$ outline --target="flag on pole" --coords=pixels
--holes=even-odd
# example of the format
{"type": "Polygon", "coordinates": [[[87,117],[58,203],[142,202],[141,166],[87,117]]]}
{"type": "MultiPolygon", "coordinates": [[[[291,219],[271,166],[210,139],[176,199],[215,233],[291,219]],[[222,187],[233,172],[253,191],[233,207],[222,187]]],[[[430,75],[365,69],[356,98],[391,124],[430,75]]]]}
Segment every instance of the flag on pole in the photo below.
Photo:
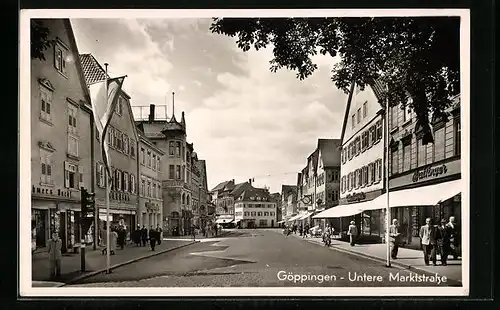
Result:
{"type": "Polygon", "coordinates": [[[111,177],[111,165],[108,150],[108,145],[105,140],[107,129],[114,112],[124,80],[125,76],[112,78],[92,84],[89,86],[94,119],[98,132],[102,155],[103,160],[109,176],[111,177]],[[108,84],[107,91],[107,96],[105,96],[106,89],[106,80],[108,84]]]}

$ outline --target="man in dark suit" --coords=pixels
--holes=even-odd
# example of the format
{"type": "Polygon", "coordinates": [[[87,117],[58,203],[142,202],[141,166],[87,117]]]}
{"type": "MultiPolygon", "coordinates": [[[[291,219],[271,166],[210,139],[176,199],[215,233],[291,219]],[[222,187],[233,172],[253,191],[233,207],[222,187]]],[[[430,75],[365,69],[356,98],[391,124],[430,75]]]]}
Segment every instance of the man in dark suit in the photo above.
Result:
{"type": "Polygon", "coordinates": [[[394,224],[390,225],[389,232],[390,239],[389,239],[391,247],[391,255],[392,259],[397,259],[398,249],[401,242],[400,238],[401,234],[400,231],[400,227],[397,219],[393,219],[393,223],[394,224]]]}
{"type": "Polygon", "coordinates": [[[436,260],[436,234],[437,230],[435,226],[433,226],[431,222],[431,218],[426,218],[426,225],[421,227],[419,236],[420,236],[424,257],[425,265],[429,265],[430,258],[433,262],[434,267],[437,265],[436,260]]]}
{"type": "Polygon", "coordinates": [[[440,256],[442,265],[446,266],[447,264],[447,260],[448,254],[450,250],[450,235],[448,227],[446,225],[446,220],[442,218],[441,223],[441,224],[438,228],[437,241],[438,249],[440,256]]]}
{"type": "Polygon", "coordinates": [[[448,229],[450,240],[450,251],[456,261],[460,255],[459,247],[460,245],[460,229],[458,225],[455,221],[455,216],[450,216],[449,221],[446,225],[448,229]]]}

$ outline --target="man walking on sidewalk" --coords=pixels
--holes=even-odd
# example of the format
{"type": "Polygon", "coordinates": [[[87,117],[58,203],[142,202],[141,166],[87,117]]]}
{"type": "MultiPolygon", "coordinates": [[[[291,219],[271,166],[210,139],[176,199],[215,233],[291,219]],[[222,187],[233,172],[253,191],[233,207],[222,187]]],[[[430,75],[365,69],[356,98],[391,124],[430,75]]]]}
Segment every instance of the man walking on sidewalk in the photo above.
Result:
{"type": "Polygon", "coordinates": [[[436,229],[431,222],[431,218],[426,218],[426,225],[421,227],[419,236],[420,236],[422,247],[424,255],[424,259],[425,265],[429,265],[430,258],[433,262],[434,267],[437,265],[436,260],[436,229]]]}
{"type": "Polygon", "coordinates": [[[149,232],[149,239],[152,252],[153,251],[155,251],[155,247],[156,243],[157,233],[153,227],[154,226],[151,226],[149,232]]]}
{"type": "Polygon", "coordinates": [[[59,238],[58,233],[54,232],[52,238],[48,244],[48,248],[50,271],[50,279],[59,278],[61,274],[61,267],[62,251],[61,253],[62,245],[62,240],[59,238]]]}
{"type": "Polygon", "coordinates": [[[447,265],[447,259],[450,247],[450,240],[448,228],[446,226],[446,220],[442,218],[441,223],[441,224],[438,229],[437,240],[438,249],[440,256],[442,265],[445,266],[447,265]]]}
{"type": "Polygon", "coordinates": [[[348,230],[348,234],[350,238],[350,245],[353,246],[355,245],[355,238],[356,238],[358,234],[357,227],[355,224],[355,221],[351,221],[348,230]]]}
{"type": "Polygon", "coordinates": [[[397,259],[398,249],[401,241],[400,240],[400,234],[401,236],[399,224],[397,219],[393,219],[393,224],[391,225],[389,229],[389,233],[390,239],[389,239],[391,247],[391,255],[392,259],[397,259]]]}

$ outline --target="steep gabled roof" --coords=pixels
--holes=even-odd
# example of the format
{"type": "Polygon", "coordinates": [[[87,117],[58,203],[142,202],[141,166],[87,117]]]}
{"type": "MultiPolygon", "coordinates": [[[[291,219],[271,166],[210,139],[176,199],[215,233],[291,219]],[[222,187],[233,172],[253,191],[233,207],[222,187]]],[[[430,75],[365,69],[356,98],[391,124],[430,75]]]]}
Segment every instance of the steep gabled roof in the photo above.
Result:
{"type": "MultiPolygon", "coordinates": [[[[353,82],[350,89],[345,112],[340,141],[342,142],[344,139],[345,130],[348,122],[350,108],[352,101],[353,94],[355,90],[356,84],[353,82]]],[[[379,103],[384,110],[386,108],[385,107],[382,101],[382,95],[384,91],[385,93],[385,86],[382,82],[378,80],[375,80],[366,87],[370,87],[374,93],[379,103]]]]}
{"type": "Polygon", "coordinates": [[[234,197],[239,197],[245,190],[253,188],[249,182],[243,182],[245,183],[240,183],[235,185],[230,194],[231,195],[234,197]]]}
{"type": "Polygon", "coordinates": [[[321,154],[321,158],[324,167],[332,167],[341,165],[341,156],[340,158],[341,152],[340,150],[341,146],[341,139],[318,139],[318,149],[321,154]]]}
{"type": "MultiPolygon", "coordinates": [[[[244,190],[239,197],[241,197],[243,201],[247,201],[251,200],[250,197],[255,197],[267,198],[267,201],[262,201],[265,202],[269,202],[271,201],[269,192],[264,189],[260,188],[252,188],[254,187],[244,190]]],[[[259,201],[257,200],[252,200],[255,201],[259,201]]]]}
{"type": "Polygon", "coordinates": [[[218,184],[212,191],[223,191],[232,190],[234,187],[234,180],[228,180],[230,181],[225,181],[218,184]]]}

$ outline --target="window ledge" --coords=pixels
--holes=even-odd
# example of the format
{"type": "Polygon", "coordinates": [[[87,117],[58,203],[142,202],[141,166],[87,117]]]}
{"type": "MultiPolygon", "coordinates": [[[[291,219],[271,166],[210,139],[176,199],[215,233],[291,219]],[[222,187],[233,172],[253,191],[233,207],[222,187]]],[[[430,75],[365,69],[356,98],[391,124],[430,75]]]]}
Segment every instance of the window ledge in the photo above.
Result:
{"type": "Polygon", "coordinates": [[[55,125],[49,120],[47,120],[40,116],[39,115],[39,120],[44,123],[48,125],[53,127],[55,125]]]}
{"type": "Polygon", "coordinates": [[[69,79],[68,75],[65,73],[64,73],[56,68],[56,70],[60,75],[66,79],[69,79]]]}
{"type": "Polygon", "coordinates": [[[412,123],[412,119],[410,119],[408,120],[402,124],[402,126],[403,128],[407,126],[412,123]]]}
{"type": "Polygon", "coordinates": [[[40,182],[39,184],[40,186],[51,187],[55,187],[55,185],[50,183],[48,183],[40,182]]]}
{"type": "Polygon", "coordinates": [[[375,145],[379,143],[382,139],[378,139],[377,141],[373,142],[373,145],[375,145]]]}
{"type": "Polygon", "coordinates": [[[78,156],[67,153],[67,157],[74,160],[79,161],[80,159],[80,157],[78,156]]]}
{"type": "Polygon", "coordinates": [[[395,127],[390,130],[390,134],[393,134],[399,130],[399,127],[397,126],[395,127]]]}

